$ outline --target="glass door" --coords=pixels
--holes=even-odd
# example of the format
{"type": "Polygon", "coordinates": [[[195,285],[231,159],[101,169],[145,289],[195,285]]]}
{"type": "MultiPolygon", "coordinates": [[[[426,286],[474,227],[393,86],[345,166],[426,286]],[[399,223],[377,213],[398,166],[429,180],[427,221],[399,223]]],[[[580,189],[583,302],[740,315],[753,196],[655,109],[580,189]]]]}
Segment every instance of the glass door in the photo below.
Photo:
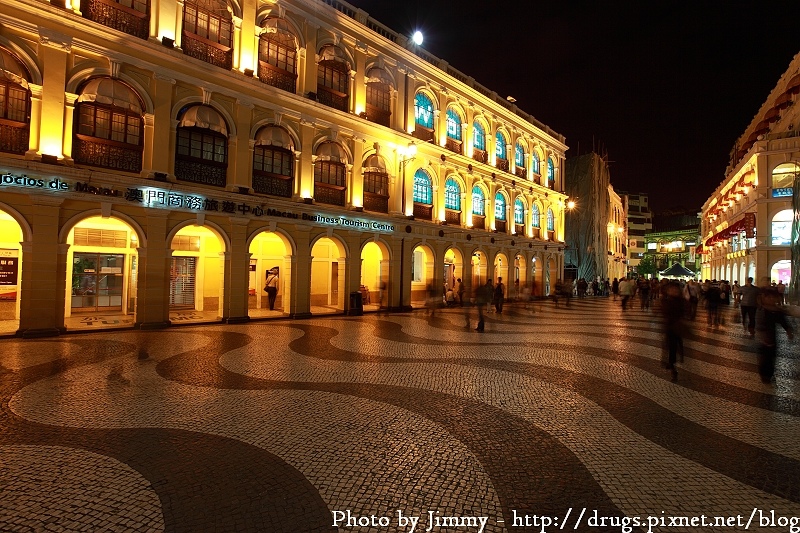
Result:
{"type": "Polygon", "coordinates": [[[73,257],[73,265],[71,307],[74,312],[90,312],[117,313],[122,312],[124,254],[106,254],[90,252],[76,252],[73,257]]]}

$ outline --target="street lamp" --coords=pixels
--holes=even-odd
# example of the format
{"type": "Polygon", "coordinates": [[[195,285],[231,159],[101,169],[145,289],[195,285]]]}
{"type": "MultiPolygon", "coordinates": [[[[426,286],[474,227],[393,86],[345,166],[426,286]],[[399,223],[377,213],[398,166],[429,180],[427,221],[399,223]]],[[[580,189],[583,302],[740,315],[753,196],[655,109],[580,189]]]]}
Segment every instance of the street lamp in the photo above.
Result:
{"type": "Polygon", "coordinates": [[[399,161],[399,171],[401,178],[401,184],[402,188],[401,199],[402,204],[401,208],[404,215],[408,216],[406,209],[406,182],[405,175],[406,165],[416,157],[417,147],[414,141],[411,141],[406,148],[400,147],[397,148],[398,154],[402,157],[399,161]]]}

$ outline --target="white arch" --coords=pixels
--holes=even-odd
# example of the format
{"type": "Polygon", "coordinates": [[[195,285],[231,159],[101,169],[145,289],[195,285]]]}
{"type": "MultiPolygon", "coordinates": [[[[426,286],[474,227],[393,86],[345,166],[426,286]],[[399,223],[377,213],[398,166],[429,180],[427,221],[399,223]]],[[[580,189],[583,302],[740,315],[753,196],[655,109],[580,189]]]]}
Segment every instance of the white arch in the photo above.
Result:
{"type": "Polygon", "coordinates": [[[186,227],[193,226],[200,226],[205,227],[215,233],[222,242],[224,246],[223,252],[229,252],[231,249],[231,243],[230,238],[225,231],[217,224],[206,219],[202,225],[198,224],[196,219],[183,220],[177,224],[169,231],[165,240],[167,247],[171,246],[172,241],[179,231],[186,227]]]}
{"type": "Polygon", "coordinates": [[[120,80],[131,86],[144,103],[144,112],[150,114],[154,114],[154,103],[147,89],[134,79],[122,72],[120,72],[117,76],[113,76],[110,70],[106,68],[98,66],[99,67],[87,67],[78,69],[70,73],[66,87],[66,91],[72,93],[76,93],[79,86],[89,78],[95,76],[102,76],[120,80]]]}
{"type": "Polygon", "coordinates": [[[147,248],[147,239],[146,234],[141,226],[131,217],[121,212],[112,210],[108,217],[104,216],[100,209],[91,209],[75,215],[66,221],[59,232],[58,242],[61,244],[66,244],[69,233],[79,223],[83,220],[93,217],[111,218],[115,218],[124,222],[135,231],[141,248],[147,248]]]}
{"type": "Polygon", "coordinates": [[[0,201],[0,210],[11,216],[15,220],[22,230],[23,242],[30,242],[32,239],[32,229],[30,225],[22,214],[10,205],[0,201]]]}
{"type": "Polygon", "coordinates": [[[221,106],[212,100],[208,104],[204,104],[201,98],[194,96],[190,96],[176,101],[172,107],[171,112],[171,119],[174,124],[177,119],[178,113],[186,106],[195,104],[198,105],[206,105],[213,108],[216,111],[225,119],[228,132],[228,139],[232,139],[236,137],[237,133],[236,128],[236,123],[232,116],[221,106]]]}
{"type": "Polygon", "coordinates": [[[289,251],[292,256],[296,255],[297,250],[297,246],[291,235],[284,229],[277,227],[273,229],[268,225],[263,225],[265,226],[258,227],[253,230],[248,237],[245,244],[248,251],[254,240],[262,233],[269,233],[276,234],[283,243],[284,245],[289,251]]]}

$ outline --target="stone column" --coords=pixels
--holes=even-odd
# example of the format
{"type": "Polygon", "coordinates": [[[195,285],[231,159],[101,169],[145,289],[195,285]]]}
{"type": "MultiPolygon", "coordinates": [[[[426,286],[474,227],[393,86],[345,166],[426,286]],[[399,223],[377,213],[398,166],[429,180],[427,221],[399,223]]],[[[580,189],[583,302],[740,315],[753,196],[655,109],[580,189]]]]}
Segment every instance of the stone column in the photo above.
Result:
{"type": "Polygon", "coordinates": [[[317,86],[317,64],[316,60],[317,46],[317,31],[319,26],[306,20],[305,27],[305,40],[306,46],[303,53],[298,55],[304,60],[302,67],[298,65],[298,73],[300,74],[298,82],[299,92],[300,95],[305,95],[310,92],[316,92],[317,86]]]}
{"type": "Polygon", "coordinates": [[[166,213],[162,214],[150,210],[147,215],[147,225],[145,229],[147,237],[147,248],[138,249],[139,270],[138,274],[136,326],[142,329],[153,329],[166,327],[170,324],[169,317],[169,267],[172,254],[171,243],[167,241],[168,230],[166,213]]]}
{"type": "Polygon", "coordinates": [[[20,277],[19,294],[26,296],[20,300],[20,320],[18,333],[27,338],[57,335],[65,331],[64,323],[66,288],[66,262],[69,245],[59,243],[59,226],[61,198],[32,197],[34,208],[29,217],[30,226],[35,228],[31,241],[22,243],[22,269],[20,277]]]}
{"type": "Polygon", "coordinates": [[[29,131],[29,149],[25,155],[25,159],[34,159],[39,151],[41,130],[42,104],[43,85],[29,84],[29,89],[31,93],[31,113],[29,131]]]}
{"type": "MultiPolygon", "coordinates": [[[[292,266],[291,285],[288,289],[289,293],[289,300],[288,313],[291,318],[307,318],[312,316],[310,310],[311,265],[312,261],[310,242],[310,227],[303,225],[296,225],[293,236],[296,248],[296,253],[292,258],[292,266]]],[[[288,308],[284,305],[285,313],[288,308]]]]}
{"type": "Polygon", "coordinates": [[[230,249],[224,254],[222,308],[221,316],[224,322],[231,323],[241,323],[249,321],[248,308],[249,271],[250,254],[247,245],[247,234],[249,219],[240,217],[230,217],[230,249]]]}
{"type": "Polygon", "coordinates": [[[250,129],[254,105],[241,100],[237,102],[235,119],[236,123],[237,137],[231,143],[231,152],[233,156],[228,159],[233,163],[228,166],[228,185],[227,189],[236,192],[249,193],[252,189],[252,159],[250,143],[250,129]]]}
{"type": "Polygon", "coordinates": [[[40,41],[41,45],[39,58],[43,67],[44,76],[41,95],[42,104],[40,122],[37,126],[40,132],[39,153],[59,157],[70,156],[63,144],[63,140],[66,134],[64,125],[65,107],[67,96],[65,92],[68,60],[71,50],[72,38],[40,27],[40,41]]]}
{"type": "Polygon", "coordinates": [[[176,80],[156,74],[154,78],[155,89],[153,97],[154,104],[153,123],[153,139],[151,151],[151,168],[155,171],[171,175],[174,171],[174,158],[171,150],[174,146],[174,137],[176,130],[174,119],[171,115],[172,109],[172,96],[176,80]]]}

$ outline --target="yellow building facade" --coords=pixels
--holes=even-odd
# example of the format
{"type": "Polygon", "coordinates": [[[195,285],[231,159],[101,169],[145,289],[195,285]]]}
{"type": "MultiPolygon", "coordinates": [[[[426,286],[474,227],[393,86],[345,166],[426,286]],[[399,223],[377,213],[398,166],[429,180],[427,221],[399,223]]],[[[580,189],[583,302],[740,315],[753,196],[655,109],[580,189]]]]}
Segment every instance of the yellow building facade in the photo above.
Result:
{"type": "Polygon", "coordinates": [[[796,104],[800,90],[800,53],[793,60],[733,148],[724,179],[702,207],[701,229],[702,255],[701,278],[736,281],[743,285],[749,276],[758,285],[766,281],[782,282],[788,286],[791,276],[791,237],[793,215],[792,196],[795,178],[800,175],[800,111],[796,104]]]}
{"type": "Polygon", "coordinates": [[[535,283],[543,295],[563,272],[564,202],[562,171],[566,146],[564,137],[480,84],[344,2],[309,0],[280,2],[204,0],[8,0],[0,11],[0,276],[0,329],[26,336],[50,335],[81,327],[163,327],[177,322],[220,320],[234,323],[269,316],[307,317],[318,314],[358,312],[361,308],[406,310],[423,304],[428,294],[461,277],[467,290],[502,275],[508,287],[535,283]],[[273,297],[265,290],[272,275],[278,293],[273,297]]]}

